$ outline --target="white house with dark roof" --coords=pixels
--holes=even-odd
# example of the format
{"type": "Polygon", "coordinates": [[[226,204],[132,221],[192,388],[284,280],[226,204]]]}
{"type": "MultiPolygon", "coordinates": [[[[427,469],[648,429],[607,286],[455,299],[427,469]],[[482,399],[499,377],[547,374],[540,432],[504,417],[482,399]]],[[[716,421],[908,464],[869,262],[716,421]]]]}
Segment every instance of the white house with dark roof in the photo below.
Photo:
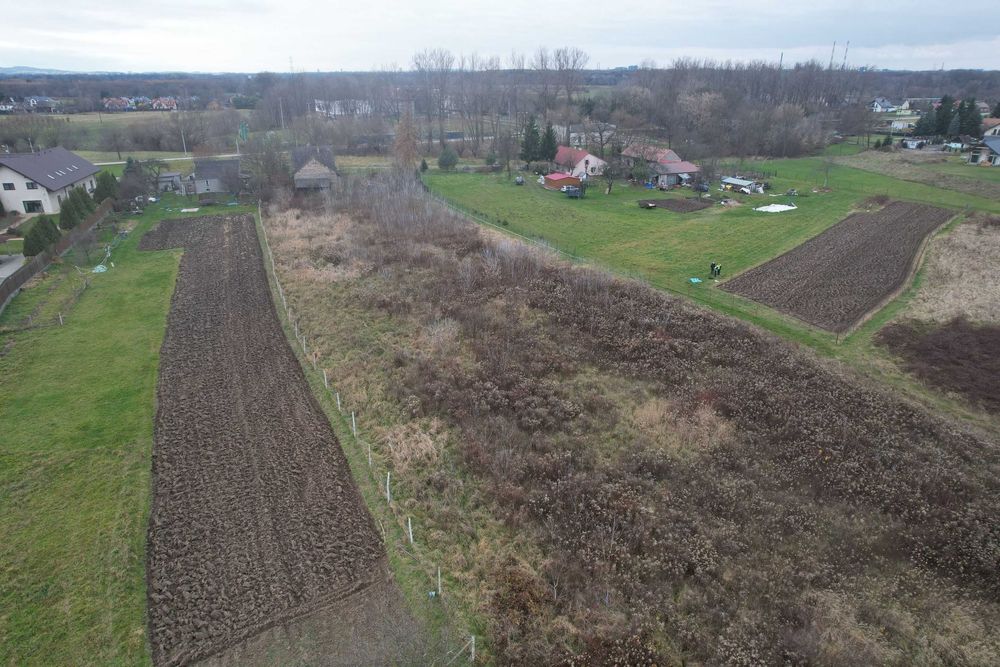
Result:
{"type": "Polygon", "coordinates": [[[15,211],[26,213],[59,213],[61,202],[67,198],[72,187],[83,186],[88,193],[92,193],[96,186],[96,175],[100,170],[94,164],[61,147],[56,147],[32,153],[20,154],[0,154],[0,199],[6,212],[15,211]]]}

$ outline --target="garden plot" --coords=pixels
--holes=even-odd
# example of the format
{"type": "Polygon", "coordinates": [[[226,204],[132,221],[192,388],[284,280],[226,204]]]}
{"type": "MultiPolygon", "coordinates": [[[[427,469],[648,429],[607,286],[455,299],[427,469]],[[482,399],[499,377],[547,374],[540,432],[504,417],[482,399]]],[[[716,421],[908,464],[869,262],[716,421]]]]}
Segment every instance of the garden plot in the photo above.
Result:
{"type": "Polygon", "coordinates": [[[903,287],[915,266],[919,253],[928,235],[955,215],[954,211],[915,203],[891,202],[880,210],[869,213],[854,213],[824,232],[771,261],[749,270],[723,285],[723,289],[747,297],[824,329],[839,333],[850,329],[883,304],[903,287]]]}
{"type": "Polygon", "coordinates": [[[328,606],[385,579],[384,547],[353,481],[345,457],[286,340],[272,305],[252,215],[165,221],[142,239],[142,249],[184,248],[161,354],[153,461],[153,503],[149,525],[147,568],[150,641],[154,664],[182,664],[212,655],[265,629],[328,606]]]}

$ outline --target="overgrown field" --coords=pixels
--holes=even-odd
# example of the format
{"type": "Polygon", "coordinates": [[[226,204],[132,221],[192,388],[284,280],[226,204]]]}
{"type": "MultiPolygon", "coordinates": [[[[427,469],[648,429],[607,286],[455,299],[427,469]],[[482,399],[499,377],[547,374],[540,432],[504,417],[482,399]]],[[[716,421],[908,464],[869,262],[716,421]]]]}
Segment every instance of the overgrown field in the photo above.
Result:
{"type": "Polygon", "coordinates": [[[873,212],[856,212],[817,236],[776,258],[739,275],[723,285],[723,289],[747,297],[822,328],[836,332],[846,331],[900,290],[915,269],[919,253],[928,235],[957,214],[952,210],[900,202],[890,202],[873,212]]]}
{"type": "Polygon", "coordinates": [[[995,269],[1000,260],[1000,216],[975,215],[947,235],[937,239],[930,248],[924,279],[914,297],[900,315],[877,334],[876,341],[900,360],[901,367],[931,387],[962,397],[973,405],[1000,416],[1000,280],[995,269]]]}
{"type": "Polygon", "coordinates": [[[277,214],[268,221],[287,292],[322,361],[382,434],[376,451],[390,461],[402,498],[455,578],[456,595],[478,612],[495,660],[539,665],[571,659],[586,665],[615,659],[629,664],[807,662],[826,664],[990,663],[998,653],[1000,538],[1000,445],[994,440],[940,420],[758,330],[630,281],[561,264],[516,242],[491,237],[424,198],[413,183],[369,178],[342,195],[339,212],[277,214]]]}
{"type": "Polygon", "coordinates": [[[890,152],[878,151],[866,151],[854,155],[834,157],[838,164],[870,171],[900,179],[944,188],[971,195],[1000,200],[1000,170],[968,165],[963,162],[961,157],[947,153],[900,150],[890,152]]]}

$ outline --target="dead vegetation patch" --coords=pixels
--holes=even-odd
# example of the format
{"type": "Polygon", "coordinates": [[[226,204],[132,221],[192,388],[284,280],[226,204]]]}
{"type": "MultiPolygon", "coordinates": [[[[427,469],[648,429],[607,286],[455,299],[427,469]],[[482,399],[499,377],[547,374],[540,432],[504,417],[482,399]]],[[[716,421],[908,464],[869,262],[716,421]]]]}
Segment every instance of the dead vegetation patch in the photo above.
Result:
{"type": "Polygon", "coordinates": [[[906,369],[925,382],[942,390],[959,394],[971,402],[994,414],[1000,413],[1000,326],[977,326],[962,318],[957,318],[945,324],[924,324],[910,320],[892,323],[879,332],[876,340],[902,359],[906,369]]]}
{"type": "MultiPolygon", "coordinates": [[[[428,537],[455,558],[485,617],[496,662],[508,664],[600,664],[616,659],[632,664],[793,664],[871,661],[951,662],[953,656],[1000,652],[1000,642],[987,630],[1000,621],[997,551],[1000,447],[846,375],[839,375],[782,341],[639,284],[544,258],[523,246],[481,234],[477,227],[426,199],[416,183],[388,176],[345,183],[339,200],[353,221],[337,246],[342,256],[372,263],[367,273],[321,293],[323,309],[350,309],[362,324],[349,327],[336,351],[350,369],[386,346],[385,355],[363,367],[379,373],[349,380],[368,402],[383,400],[395,424],[439,419],[449,433],[434,463],[412,464],[398,478],[428,518],[428,537]],[[972,634],[939,624],[938,599],[974,619],[972,634]],[[372,339],[368,331],[391,324],[397,337],[372,339]],[[876,626],[898,611],[905,622],[876,626]],[[489,532],[494,520],[509,532],[489,532]]],[[[426,439],[403,427],[398,438],[416,437],[418,453],[428,451],[426,439]]]]}

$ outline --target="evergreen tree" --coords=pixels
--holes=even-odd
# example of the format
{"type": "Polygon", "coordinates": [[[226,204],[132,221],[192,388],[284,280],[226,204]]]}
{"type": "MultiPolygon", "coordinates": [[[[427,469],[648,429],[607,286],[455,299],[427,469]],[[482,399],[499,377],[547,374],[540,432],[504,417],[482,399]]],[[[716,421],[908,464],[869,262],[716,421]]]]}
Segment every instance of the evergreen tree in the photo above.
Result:
{"type": "Polygon", "coordinates": [[[94,194],[94,199],[98,202],[103,202],[106,198],[117,199],[117,188],[118,184],[116,179],[113,174],[107,171],[101,171],[96,178],[96,186],[94,194]]]}
{"type": "Polygon", "coordinates": [[[62,202],[60,207],[59,222],[59,227],[65,230],[70,230],[77,226],[87,214],[79,208],[78,197],[72,196],[75,189],[68,198],[62,202]]]}
{"type": "Polygon", "coordinates": [[[54,222],[49,218],[43,216],[36,221],[28,232],[25,237],[22,251],[25,256],[31,257],[42,253],[57,240],[61,237],[60,233],[54,222]]]}
{"type": "Polygon", "coordinates": [[[539,159],[540,145],[541,142],[539,134],[539,129],[533,116],[528,119],[524,129],[520,158],[527,163],[539,159]]]}
{"type": "Polygon", "coordinates": [[[558,141],[553,127],[551,123],[547,123],[545,131],[541,139],[539,150],[539,158],[543,160],[551,162],[555,159],[558,149],[558,141]]]}
{"type": "Polygon", "coordinates": [[[959,133],[965,135],[977,137],[981,134],[981,117],[977,108],[975,98],[963,102],[959,112],[959,133]]]}
{"type": "Polygon", "coordinates": [[[960,117],[958,113],[953,113],[946,134],[950,138],[958,136],[960,129],[960,117]]]}
{"type": "Polygon", "coordinates": [[[922,115],[914,127],[914,134],[918,136],[928,136],[935,135],[937,124],[935,111],[932,109],[922,115]]]}
{"type": "Polygon", "coordinates": [[[425,158],[422,158],[420,163],[420,167],[419,167],[421,172],[425,172],[427,171],[429,167],[427,162],[425,158]]]}
{"type": "Polygon", "coordinates": [[[996,106],[994,108],[992,112],[991,117],[996,118],[1000,118],[1000,102],[998,102],[996,106]]]}
{"type": "Polygon", "coordinates": [[[438,165],[440,169],[447,171],[455,167],[458,162],[458,156],[454,149],[450,145],[446,145],[442,151],[438,159],[438,165]]]}
{"type": "Polygon", "coordinates": [[[940,135],[947,135],[954,113],[954,99],[950,96],[946,95],[940,100],[940,105],[936,111],[936,125],[935,134],[940,135]]]}

